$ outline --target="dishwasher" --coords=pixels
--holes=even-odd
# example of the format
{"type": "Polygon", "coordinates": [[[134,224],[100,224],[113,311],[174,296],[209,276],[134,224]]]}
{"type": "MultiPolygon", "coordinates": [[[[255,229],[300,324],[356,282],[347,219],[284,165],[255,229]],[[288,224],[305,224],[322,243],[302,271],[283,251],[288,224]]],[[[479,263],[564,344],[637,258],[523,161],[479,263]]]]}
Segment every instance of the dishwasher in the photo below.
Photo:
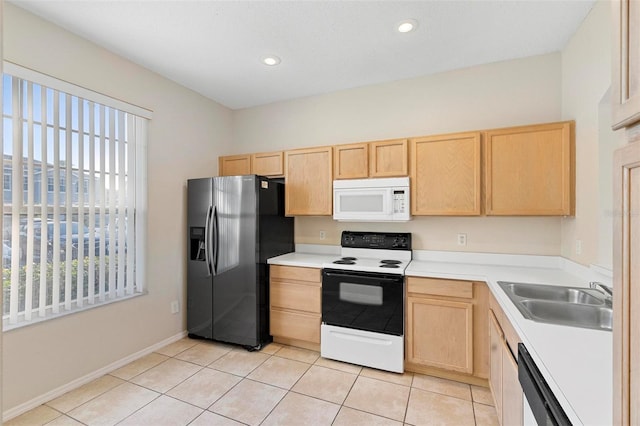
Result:
{"type": "Polygon", "coordinates": [[[535,363],[524,344],[518,343],[518,377],[525,396],[524,404],[525,420],[525,425],[529,424],[527,421],[527,413],[533,414],[536,423],[540,426],[563,426],[572,424],[558,401],[537,367],[535,363]]]}

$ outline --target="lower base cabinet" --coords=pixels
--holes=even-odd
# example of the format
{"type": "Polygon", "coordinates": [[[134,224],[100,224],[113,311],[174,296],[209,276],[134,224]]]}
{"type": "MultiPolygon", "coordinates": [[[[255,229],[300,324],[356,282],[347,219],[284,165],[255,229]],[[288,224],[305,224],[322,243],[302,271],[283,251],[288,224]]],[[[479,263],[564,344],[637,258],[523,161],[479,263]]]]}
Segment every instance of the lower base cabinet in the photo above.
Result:
{"type": "Polygon", "coordinates": [[[479,385],[486,386],[489,373],[488,336],[487,318],[488,306],[488,289],[485,283],[467,281],[416,277],[408,276],[407,281],[406,302],[405,349],[405,370],[479,385]]]}
{"type": "Polygon", "coordinates": [[[270,270],[270,333],[277,342],[315,350],[319,349],[320,339],[321,309],[321,274],[319,268],[311,268],[271,265],[270,270]]]}
{"type": "Polygon", "coordinates": [[[517,345],[520,341],[515,331],[492,296],[490,303],[489,318],[490,352],[490,371],[489,384],[493,396],[498,418],[501,425],[506,426],[523,426],[523,392],[518,378],[517,345]]]}

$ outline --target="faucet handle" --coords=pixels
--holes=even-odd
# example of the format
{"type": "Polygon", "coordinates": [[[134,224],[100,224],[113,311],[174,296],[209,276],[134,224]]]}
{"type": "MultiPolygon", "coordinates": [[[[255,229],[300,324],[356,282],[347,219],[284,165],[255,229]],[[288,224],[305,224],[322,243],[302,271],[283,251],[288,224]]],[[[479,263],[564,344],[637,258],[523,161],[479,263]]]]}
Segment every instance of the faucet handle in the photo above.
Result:
{"type": "Polygon", "coordinates": [[[612,287],[603,284],[599,282],[593,281],[588,284],[591,289],[595,289],[600,290],[610,297],[613,297],[613,291],[612,287]]]}

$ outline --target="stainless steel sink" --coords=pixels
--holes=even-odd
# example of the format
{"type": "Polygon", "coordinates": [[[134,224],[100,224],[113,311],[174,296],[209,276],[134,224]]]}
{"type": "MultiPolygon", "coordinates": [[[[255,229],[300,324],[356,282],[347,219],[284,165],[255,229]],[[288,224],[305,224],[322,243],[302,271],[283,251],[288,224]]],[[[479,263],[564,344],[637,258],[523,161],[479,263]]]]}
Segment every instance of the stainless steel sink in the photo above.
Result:
{"type": "Polygon", "coordinates": [[[594,329],[607,330],[612,330],[612,315],[611,300],[602,292],[596,289],[576,287],[553,286],[538,284],[506,282],[497,282],[525,318],[540,322],[594,329]]]}

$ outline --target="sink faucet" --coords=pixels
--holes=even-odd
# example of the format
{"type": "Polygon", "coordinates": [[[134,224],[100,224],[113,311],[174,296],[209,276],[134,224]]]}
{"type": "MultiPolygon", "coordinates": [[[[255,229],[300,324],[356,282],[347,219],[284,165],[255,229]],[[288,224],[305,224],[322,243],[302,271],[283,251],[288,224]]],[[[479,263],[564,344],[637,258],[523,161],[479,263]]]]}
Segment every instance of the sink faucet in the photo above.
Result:
{"type": "Polygon", "coordinates": [[[603,283],[593,281],[588,284],[591,289],[595,289],[600,291],[604,293],[606,298],[608,302],[611,302],[613,295],[613,291],[612,287],[602,284],[603,283]]]}

